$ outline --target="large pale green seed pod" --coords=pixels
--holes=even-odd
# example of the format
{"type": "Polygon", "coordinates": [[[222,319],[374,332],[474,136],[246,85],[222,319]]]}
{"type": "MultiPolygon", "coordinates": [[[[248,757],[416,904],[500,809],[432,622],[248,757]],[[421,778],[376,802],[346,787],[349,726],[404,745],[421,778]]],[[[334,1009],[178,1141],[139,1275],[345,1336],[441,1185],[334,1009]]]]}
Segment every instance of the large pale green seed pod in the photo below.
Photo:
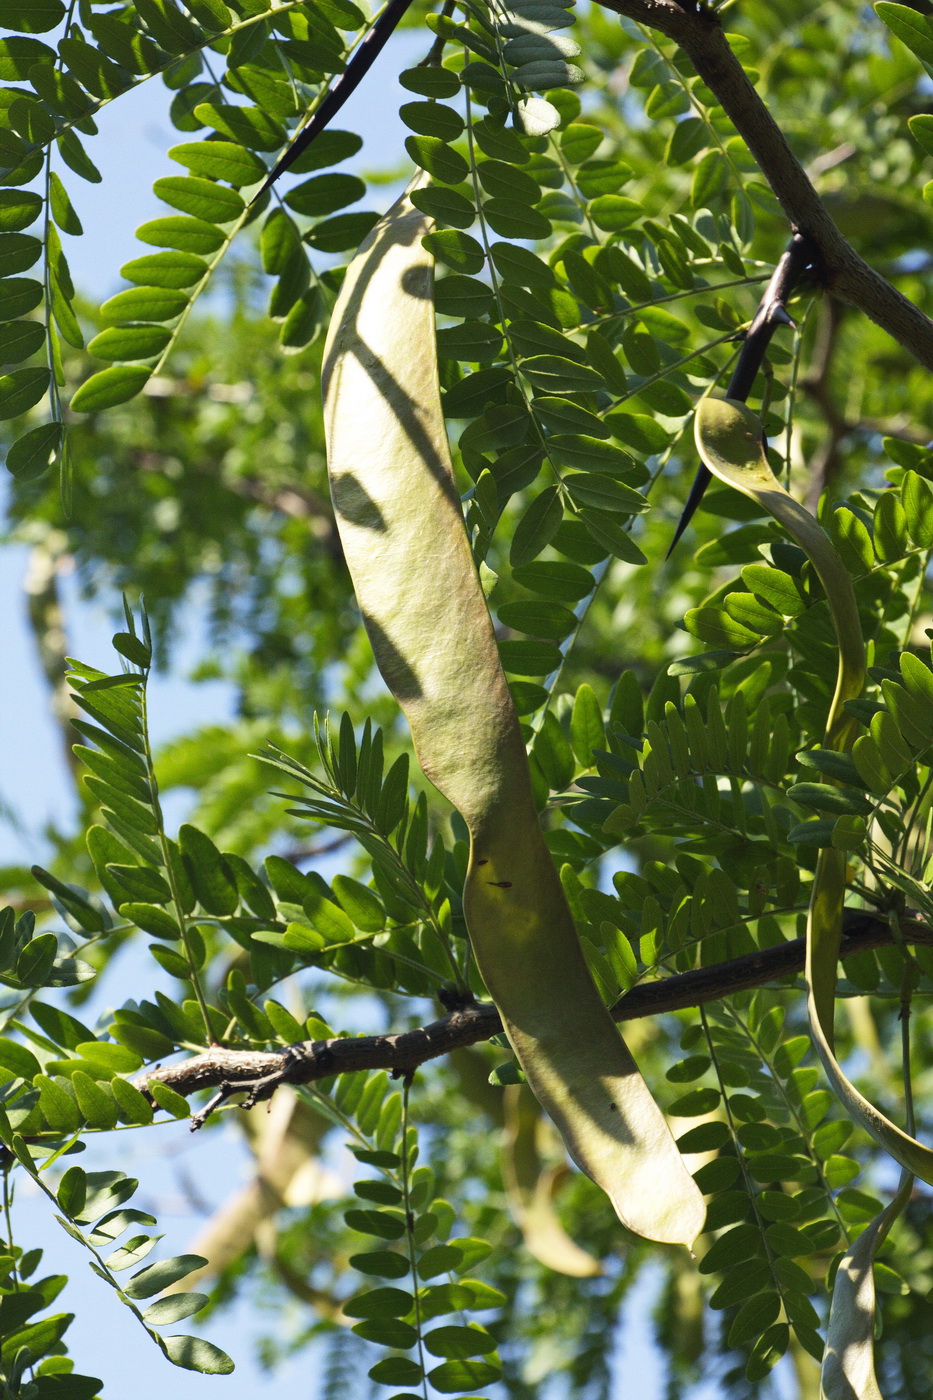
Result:
{"type": "Polygon", "coordinates": [[[324,357],[325,424],[333,497],[346,557],[380,670],[408,718],[422,770],[468,822],[473,844],[463,903],[477,962],[533,1091],[560,1131],[572,1157],[609,1195],[621,1220],[635,1232],[655,1240],[691,1244],[703,1227],[704,1204],[661,1114],[599,996],[586,964],[560,882],[540,831],[521,732],[498,656],[492,624],[466,538],[441,408],[434,337],[433,260],[421,243],[432,224],[404,195],[370,234],[349,267],[334,313],[324,357]]]}

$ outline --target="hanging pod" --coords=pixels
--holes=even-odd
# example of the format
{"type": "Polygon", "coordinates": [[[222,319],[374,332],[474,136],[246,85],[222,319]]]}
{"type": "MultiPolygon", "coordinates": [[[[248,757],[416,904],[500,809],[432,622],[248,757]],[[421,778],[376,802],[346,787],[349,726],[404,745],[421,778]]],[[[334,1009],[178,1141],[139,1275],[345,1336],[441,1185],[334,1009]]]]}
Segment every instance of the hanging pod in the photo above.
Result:
{"type": "Polygon", "coordinates": [[[360,606],[380,670],[407,716],[421,766],[430,780],[461,813],[471,833],[471,855],[464,893],[465,914],[476,960],[533,1092],[560,1130],[571,1156],[609,1195],[621,1220],[636,1233],[661,1241],[691,1244],[704,1225],[704,1203],[643,1080],[595,988],[535,810],[524,743],[497,650],[493,628],[467,540],[449,453],[438,384],[433,305],[433,259],[421,244],[433,222],[412,206],[407,191],[365,240],[346,273],[325,347],[323,377],[329,470],[338,526],[360,606]]]}
{"type": "MultiPolygon", "coordinates": [[[[808,918],[806,968],[809,1019],[814,1043],[828,1078],[845,1109],[905,1170],[895,1200],[872,1221],[841,1261],[836,1279],[821,1380],[821,1394],[828,1400],[881,1400],[873,1364],[874,1288],[872,1268],[876,1254],[909,1196],[913,1173],[933,1185],[933,1152],[892,1122],[860,1094],[843,1071],[834,1053],[834,1015],[836,982],[846,885],[846,851],[822,848],[817,859],[808,918]]],[[[696,413],[695,440],[703,461],[713,475],[757,502],[770,513],[806,553],[826,593],[839,652],[836,688],[828,715],[823,747],[845,753],[851,748],[858,726],[845,709],[845,702],[859,697],[865,681],[865,650],[853,586],[848,571],[816,519],[781,486],[766,460],[761,422],[743,402],[708,397],[701,400],[696,413]]]]}
{"type": "Polygon", "coordinates": [[[873,1265],[878,1251],[910,1197],[914,1179],[912,1174],[903,1172],[898,1191],[888,1206],[871,1221],[839,1263],[833,1290],[821,1376],[821,1400],[883,1400],[874,1369],[873,1346],[875,1323],[875,1292],[873,1265]]]}
{"type": "Polygon", "coordinates": [[[528,1252],[547,1268],[574,1277],[592,1277],[602,1273],[600,1262],[568,1236],[558,1216],[554,1201],[563,1179],[571,1174],[564,1160],[557,1166],[545,1166],[540,1149],[545,1130],[559,1142],[527,1084],[507,1086],[504,1091],[505,1127],[501,1160],[503,1181],[511,1215],[522,1232],[528,1252]]]}

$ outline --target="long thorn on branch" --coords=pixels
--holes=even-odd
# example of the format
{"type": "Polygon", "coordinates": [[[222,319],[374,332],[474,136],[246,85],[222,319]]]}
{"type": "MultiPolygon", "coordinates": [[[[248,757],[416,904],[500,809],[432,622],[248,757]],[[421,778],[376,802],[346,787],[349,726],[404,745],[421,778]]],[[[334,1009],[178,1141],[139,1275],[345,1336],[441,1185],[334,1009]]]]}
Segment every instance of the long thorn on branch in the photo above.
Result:
{"type": "MultiPolygon", "coordinates": [[[[397,1076],[408,1075],[429,1060],[492,1038],[504,1028],[495,1006],[471,1001],[454,1009],[449,1015],[426,1025],[401,1033],[301,1042],[272,1052],[241,1051],[218,1046],[178,1064],[161,1067],[136,1078],[135,1083],[144,1093],[149,1083],[163,1082],[184,1096],[212,1087],[218,1091],[191,1121],[192,1131],[202,1126],[215,1110],[234,1095],[245,1094],[244,1108],[269,1098],[281,1084],[304,1085],[337,1074],[385,1068],[397,1076]]],[[[804,968],[805,940],[801,938],[720,963],[633,987],[614,1004],[610,1014],[619,1023],[692,1007],[793,976],[804,968]]],[[[888,920],[856,909],[846,911],[841,955],[844,959],[893,941],[888,920]]],[[[901,935],[907,943],[933,944],[933,931],[916,916],[901,920],[901,935]]]]}
{"type": "Polygon", "coordinates": [[[410,5],[412,0],[389,0],[349,62],[345,71],[339,76],[307,124],[283,154],[251,201],[253,205],[282,174],[295,165],[299,158],[336,115],[358,86],[393,33],[410,5]]]}

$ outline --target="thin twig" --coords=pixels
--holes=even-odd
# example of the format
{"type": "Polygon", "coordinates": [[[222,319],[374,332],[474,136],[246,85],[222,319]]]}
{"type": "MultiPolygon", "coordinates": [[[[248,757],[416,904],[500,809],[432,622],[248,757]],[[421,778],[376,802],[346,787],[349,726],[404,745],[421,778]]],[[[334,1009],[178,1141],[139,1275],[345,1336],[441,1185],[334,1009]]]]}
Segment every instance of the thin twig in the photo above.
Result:
{"type": "Polygon", "coordinates": [[[320,843],[296,847],[278,853],[283,859],[294,865],[299,865],[308,860],[315,859],[331,854],[343,848],[356,838],[352,833],[341,833],[331,839],[320,843]]]}
{"type": "MultiPolygon", "coordinates": [[[[437,34],[425,58],[419,62],[418,67],[429,67],[441,65],[446,39],[442,32],[437,34]]],[[[454,11],[456,0],[445,0],[441,13],[442,19],[450,19],[454,11]]]]}

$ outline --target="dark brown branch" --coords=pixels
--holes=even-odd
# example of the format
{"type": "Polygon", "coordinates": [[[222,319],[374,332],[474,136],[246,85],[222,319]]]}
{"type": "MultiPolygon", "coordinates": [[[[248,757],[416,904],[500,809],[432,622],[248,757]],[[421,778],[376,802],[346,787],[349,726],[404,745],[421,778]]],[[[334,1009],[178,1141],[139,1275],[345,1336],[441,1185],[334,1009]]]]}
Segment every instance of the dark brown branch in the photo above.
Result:
{"type": "Polygon", "coordinates": [[[756,91],[730,47],[717,16],[705,9],[692,14],[670,0],[599,0],[604,7],[664,34],[683,48],[699,76],[713,92],[750,151],[782,207],[792,229],[806,235],[819,251],[823,284],[839,298],[861,310],[926,367],[933,369],[933,322],[857,254],[836,226],[782,131],[756,91]]]}
{"type": "Polygon", "coordinates": [[[344,565],[343,550],[332,508],[328,499],[312,488],[293,482],[284,485],[270,486],[257,478],[225,474],[222,479],[225,486],[234,493],[254,501],[270,510],[279,512],[292,518],[306,520],[314,536],[322,542],[334,563],[344,565]]]}
{"type": "MultiPolygon", "coordinates": [[[[234,1094],[247,1093],[246,1108],[269,1097],[280,1084],[307,1084],[336,1074],[385,1068],[397,1076],[410,1074],[429,1060],[492,1038],[504,1029],[495,1006],[473,1002],[426,1026],[395,1034],[303,1042],[272,1052],[239,1051],[216,1046],[196,1057],[143,1074],[135,1082],[142,1091],[153,1081],[163,1082],[184,1096],[212,1087],[219,1090],[206,1108],[192,1118],[192,1130],[201,1126],[215,1109],[234,1094]]],[[[615,1003],[610,1012],[618,1023],[696,1006],[795,975],[804,968],[805,940],[801,938],[712,966],[681,973],[656,982],[635,986],[615,1003]]],[[[871,914],[846,910],[842,959],[893,942],[888,922],[871,914]]],[[[902,919],[902,937],[909,943],[933,944],[933,932],[917,918],[902,919]]]]}
{"type": "Polygon", "coordinates": [[[827,433],[825,440],[810,459],[808,488],[804,504],[815,515],[822,496],[833,490],[844,466],[843,444],[853,435],[871,433],[895,436],[924,447],[929,443],[929,430],[914,426],[902,418],[889,421],[870,418],[847,419],[835,399],[832,382],[833,365],[839,345],[839,335],[846,309],[836,298],[829,296],[822,301],[812,362],[800,380],[800,389],[816,404],[825,421],[827,433]]]}
{"type": "Polygon", "coordinates": [[[355,839],[351,833],[341,833],[329,840],[314,844],[294,847],[277,853],[285,860],[294,865],[299,865],[308,860],[319,858],[341,849],[355,839]]]}
{"type": "Polygon", "coordinates": [[[324,533],[329,533],[333,526],[333,511],[327,499],[311,488],[294,482],[279,486],[270,486],[259,479],[245,476],[232,478],[226,474],[222,479],[225,486],[232,491],[264,506],[293,518],[324,522],[324,533]]]}
{"type": "MultiPolygon", "coordinates": [[[[336,564],[343,565],[343,553],[330,499],[310,486],[293,481],[282,484],[271,484],[255,476],[243,476],[227,472],[218,475],[211,467],[196,466],[192,469],[199,475],[209,477],[237,496],[256,503],[270,511],[307,522],[314,537],[322,543],[336,564]]],[[[161,453],[146,451],[137,455],[136,465],[140,471],[163,473],[165,460],[161,453]]],[[[231,397],[223,402],[246,402],[248,396],[241,400],[231,397]]],[[[228,387],[234,389],[239,386],[218,386],[213,389],[228,387]]],[[[166,381],[171,389],[175,381],[166,381]]]]}

